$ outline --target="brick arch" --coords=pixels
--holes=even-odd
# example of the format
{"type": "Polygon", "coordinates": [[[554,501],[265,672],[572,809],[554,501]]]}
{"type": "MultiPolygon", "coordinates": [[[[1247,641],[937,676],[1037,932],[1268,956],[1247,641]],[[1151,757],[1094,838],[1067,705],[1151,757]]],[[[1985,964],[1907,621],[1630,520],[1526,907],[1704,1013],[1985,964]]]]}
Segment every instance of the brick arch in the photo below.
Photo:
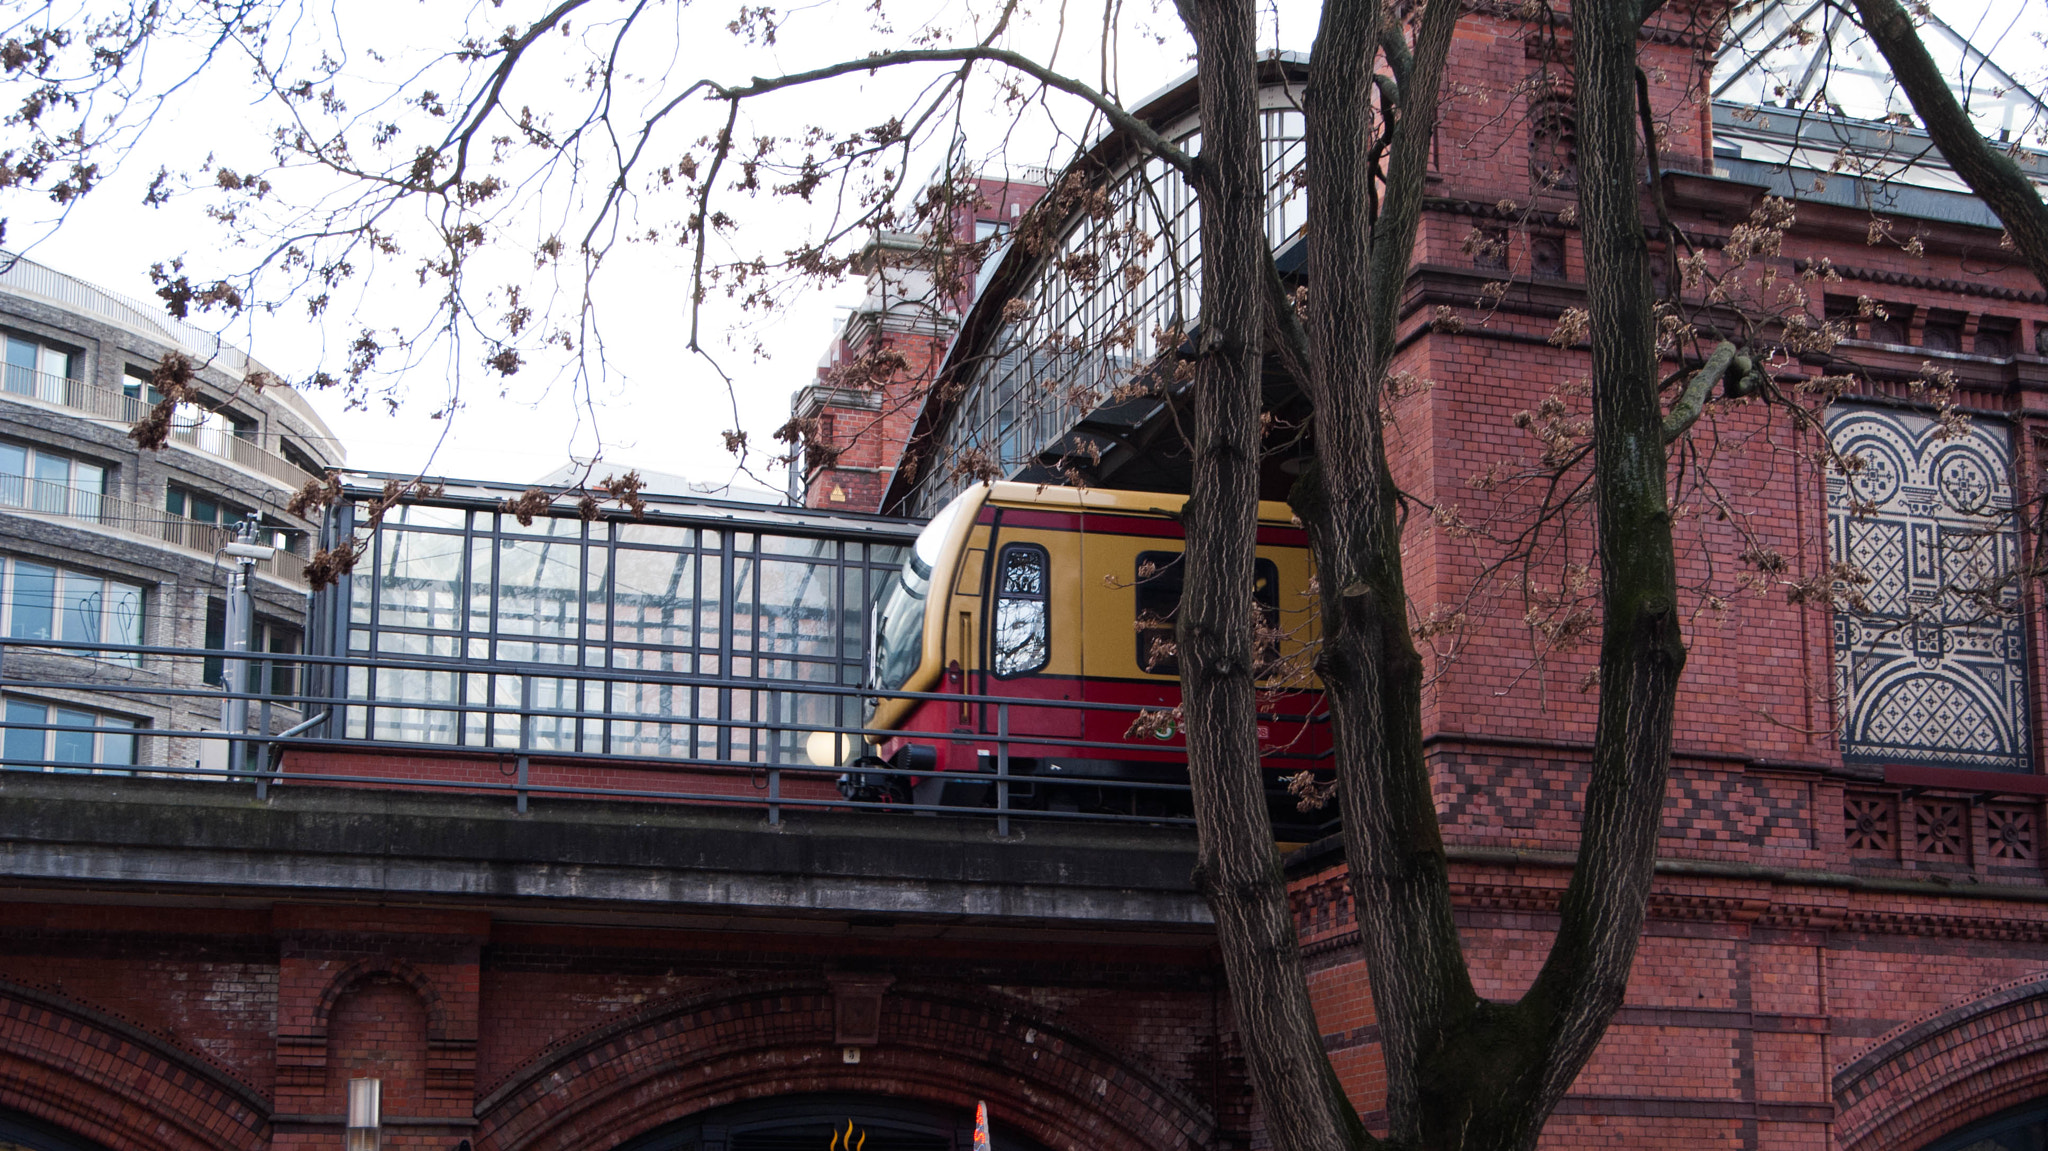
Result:
{"type": "Polygon", "coordinates": [[[602,1151],[650,1129],[712,1107],[769,1096],[837,1092],[893,1096],[968,1108],[983,1098],[1003,1121],[1056,1151],[1159,1151],[1210,1146],[1217,1126],[1210,1111],[1163,1076],[1102,1042],[1021,1002],[955,988],[899,984],[884,995],[879,1044],[848,1065],[834,1042],[834,999],[822,982],[742,987],[665,1002],[550,1049],[485,1094],[478,1106],[477,1151],[602,1151]]]}
{"type": "Polygon", "coordinates": [[[333,1010],[342,997],[366,980],[381,975],[395,978],[411,987],[426,1008],[430,1038],[437,1039],[447,1036],[448,1014],[442,997],[432,981],[415,966],[400,958],[385,956],[373,956],[357,960],[335,975],[322,990],[313,1014],[312,1026],[316,1034],[325,1035],[333,1010]]]}
{"type": "Polygon", "coordinates": [[[0,981],[0,1105],[102,1145],[181,1151],[259,1151],[269,1144],[269,1103],[258,1091],[196,1057],[130,1024],[49,992],[0,981]]]}
{"type": "Polygon", "coordinates": [[[1837,1107],[1836,1146],[1845,1151],[1885,1148],[1914,1148],[1980,1119],[2048,1094],[2048,972],[2007,983],[1887,1034],[1859,1058],[1837,1069],[1832,1084],[1837,1107]]]}

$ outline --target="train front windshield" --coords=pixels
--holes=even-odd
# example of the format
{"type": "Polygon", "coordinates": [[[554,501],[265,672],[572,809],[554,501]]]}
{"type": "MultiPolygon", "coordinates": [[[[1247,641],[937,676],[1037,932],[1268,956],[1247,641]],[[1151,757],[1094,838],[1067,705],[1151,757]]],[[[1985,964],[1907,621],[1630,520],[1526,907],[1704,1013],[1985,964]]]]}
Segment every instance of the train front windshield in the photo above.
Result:
{"type": "Polygon", "coordinates": [[[955,522],[972,501],[972,491],[954,499],[917,536],[908,558],[882,591],[875,610],[873,676],[874,686],[885,689],[901,688],[915,673],[923,655],[924,622],[933,569],[955,522]]]}

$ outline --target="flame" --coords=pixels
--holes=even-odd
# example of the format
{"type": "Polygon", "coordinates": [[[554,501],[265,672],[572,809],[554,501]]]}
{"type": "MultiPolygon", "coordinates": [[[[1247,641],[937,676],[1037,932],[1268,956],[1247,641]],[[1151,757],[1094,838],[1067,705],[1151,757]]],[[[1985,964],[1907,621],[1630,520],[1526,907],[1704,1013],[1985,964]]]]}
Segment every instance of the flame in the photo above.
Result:
{"type": "Polygon", "coordinates": [[[860,1131],[856,1141],[854,1123],[848,1118],[844,1132],[835,1129],[832,1138],[830,1151],[863,1151],[866,1135],[865,1131],[860,1131]]]}

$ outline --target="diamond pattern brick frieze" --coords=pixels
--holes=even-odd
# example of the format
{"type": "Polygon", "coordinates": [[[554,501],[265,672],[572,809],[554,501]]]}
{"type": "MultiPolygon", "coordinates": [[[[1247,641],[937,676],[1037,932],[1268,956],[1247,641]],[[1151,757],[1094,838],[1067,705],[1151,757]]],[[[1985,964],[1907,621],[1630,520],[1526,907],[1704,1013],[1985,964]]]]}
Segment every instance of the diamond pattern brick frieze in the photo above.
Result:
{"type": "Polygon", "coordinates": [[[1850,468],[1827,474],[1830,555],[1859,575],[1838,581],[1834,634],[1837,687],[1843,701],[1843,759],[1853,763],[1899,763],[2015,771],[2028,770],[2025,638],[2016,588],[2005,578],[2018,560],[2019,536],[2012,520],[2011,453],[2008,431],[1988,422],[1964,422],[1961,431],[1918,413],[1839,403],[1828,412],[1827,435],[1850,468]]]}
{"type": "Polygon", "coordinates": [[[1897,853],[1897,802],[1891,795],[1851,793],[1845,794],[1845,838],[1849,848],[1853,852],[1891,857],[1897,853]]]}
{"type": "Polygon", "coordinates": [[[1913,850],[1921,856],[1960,861],[1965,855],[1964,844],[1968,829],[1965,821],[1967,808],[1959,802],[1936,800],[1921,800],[1913,803],[1913,850]]]}
{"type": "Polygon", "coordinates": [[[1995,805],[1987,809],[1987,838],[1992,859],[1997,862],[2011,864],[2030,862],[2036,860],[2036,813],[2031,807],[1995,805]]]}

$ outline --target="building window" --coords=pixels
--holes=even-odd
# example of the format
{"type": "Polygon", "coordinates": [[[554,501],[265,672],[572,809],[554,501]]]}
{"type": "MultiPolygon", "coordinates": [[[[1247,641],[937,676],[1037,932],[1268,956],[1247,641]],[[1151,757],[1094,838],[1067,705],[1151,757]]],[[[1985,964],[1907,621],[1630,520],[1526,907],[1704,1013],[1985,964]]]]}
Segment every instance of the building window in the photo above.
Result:
{"type": "Polygon", "coordinates": [[[1975,355],[1992,358],[2005,358],[2011,355],[2018,346],[2018,321],[2004,317],[1985,316],[1980,319],[1972,350],[1975,355]]]}
{"type": "Polygon", "coordinates": [[[153,385],[154,372],[148,369],[130,365],[124,369],[123,392],[125,396],[142,404],[153,406],[161,401],[162,395],[153,385]]]}
{"type": "MultiPolygon", "coordinates": [[[[259,618],[256,622],[251,644],[252,651],[267,654],[271,659],[268,680],[268,693],[274,697],[287,698],[296,696],[298,679],[296,662],[278,657],[294,656],[300,653],[302,642],[302,631],[296,626],[259,618]]],[[[260,683],[255,683],[252,690],[262,691],[265,687],[260,683]]]]}
{"type": "Polygon", "coordinates": [[[236,420],[224,412],[207,409],[195,404],[180,403],[172,419],[172,438],[192,445],[207,453],[233,459],[233,440],[253,438],[255,424],[236,420]]]}
{"type": "Polygon", "coordinates": [[[25,395],[56,403],[66,403],[69,385],[82,365],[82,357],[70,351],[54,347],[29,338],[10,334],[6,338],[5,390],[14,394],[25,395]]]}
{"type": "Polygon", "coordinates": [[[1926,350],[1950,353],[1962,352],[1962,334],[1966,317],[1961,313],[1931,309],[1922,330],[1921,346],[1926,350]]]}
{"type": "Polygon", "coordinates": [[[105,486],[106,468],[38,447],[0,442],[0,506],[24,508],[42,513],[96,520],[100,517],[105,486]]]}
{"type": "Polygon", "coordinates": [[[8,770],[127,773],[124,769],[136,764],[137,721],[64,704],[52,705],[11,696],[4,701],[5,733],[0,738],[0,760],[8,770]]]}
{"type": "MultiPolygon", "coordinates": [[[[252,625],[249,650],[248,691],[289,698],[297,694],[298,666],[295,661],[273,657],[299,655],[302,644],[302,631],[296,626],[259,618],[252,625]],[[261,662],[271,656],[267,682],[261,662]]],[[[202,682],[214,686],[225,686],[225,653],[228,648],[225,603],[219,599],[208,599],[205,617],[203,640],[202,682]]]]}
{"type": "MultiPolygon", "coordinates": [[[[1145,551],[1136,556],[1136,602],[1137,662],[1140,670],[1149,674],[1178,676],[1180,671],[1175,643],[1174,619],[1183,590],[1184,572],[1181,552],[1145,551]]],[[[1263,645],[1261,663],[1270,662],[1277,654],[1277,630],[1279,610],[1277,566],[1270,559],[1258,558],[1254,560],[1254,600],[1259,607],[1267,637],[1263,645]]]]}
{"type": "Polygon", "coordinates": [[[996,597],[992,632],[993,644],[992,668],[999,679],[1041,671],[1049,661],[1050,602],[1049,597],[1049,559],[1045,548],[1031,544],[1009,544],[1001,549],[996,572],[996,597]]]}
{"type": "Polygon", "coordinates": [[[1571,95],[1554,94],[1533,100],[1530,115],[1530,150],[1532,176],[1540,190],[1569,190],[1577,188],[1576,128],[1571,95]]]}
{"type": "Polygon", "coordinates": [[[209,598],[206,605],[203,633],[203,648],[208,653],[202,660],[202,682],[215,686],[221,686],[225,683],[223,658],[218,654],[226,649],[226,616],[224,600],[209,598]]]}
{"type": "Polygon", "coordinates": [[[1972,422],[1964,434],[1941,438],[1942,427],[1933,418],[1912,412],[1845,403],[1830,409],[1826,429],[1837,452],[1861,462],[1849,476],[1831,471],[1827,478],[1831,557],[1861,573],[1836,585],[1835,657],[1844,760],[1857,763],[1900,763],[2011,771],[2029,771],[2025,644],[2014,574],[2020,540],[2012,515],[2009,438],[2002,427],[1972,422]]]}
{"type": "MultiPolygon", "coordinates": [[[[143,589],[139,586],[14,557],[0,557],[0,614],[4,614],[4,635],[15,640],[141,645],[142,639],[143,589]]],[[[134,666],[139,658],[132,653],[108,653],[100,657],[134,666]]]]}
{"type": "Polygon", "coordinates": [[[232,527],[242,519],[247,513],[207,495],[176,485],[169,485],[167,489],[166,510],[172,515],[206,525],[232,527]]]}

